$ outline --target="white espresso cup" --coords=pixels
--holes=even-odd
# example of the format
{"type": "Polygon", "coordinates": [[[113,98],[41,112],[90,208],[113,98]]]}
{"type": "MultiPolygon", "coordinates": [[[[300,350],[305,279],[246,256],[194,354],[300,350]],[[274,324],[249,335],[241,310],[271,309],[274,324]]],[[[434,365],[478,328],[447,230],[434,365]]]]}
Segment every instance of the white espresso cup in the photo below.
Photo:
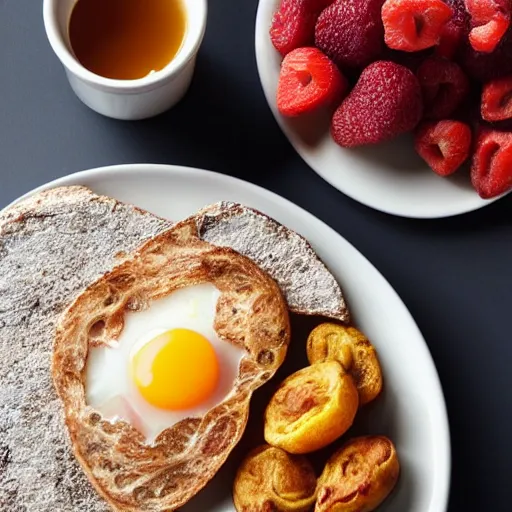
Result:
{"type": "Polygon", "coordinates": [[[207,0],[183,0],[187,21],[187,28],[181,48],[169,64],[161,70],[139,79],[131,80],[119,80],[102,77],[86,69],[76,58],[70,43],[69,30],[70,17],[77,0],[44,0],[43,8],[45,29],[51,46],[64,67],[71,87],[81,101],[95,111],[108,117],[125,120],[136,120],[155,116],[169,109],[182,99],[189,87],[194,71],[196,57],[205,33],[207,17],[207,0]]]}

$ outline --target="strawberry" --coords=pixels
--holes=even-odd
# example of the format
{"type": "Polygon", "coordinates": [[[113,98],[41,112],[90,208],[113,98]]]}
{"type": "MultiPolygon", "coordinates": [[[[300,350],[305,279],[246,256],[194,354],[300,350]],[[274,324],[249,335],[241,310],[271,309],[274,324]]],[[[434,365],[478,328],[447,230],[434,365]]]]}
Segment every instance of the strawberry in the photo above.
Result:
{"type": "Polygon", "coordinates": [[[384,35],[386,44],[392,49],[413,52],[435,46],[440,40],[443,28],[453,15],[453,9],[441,0],[385,0],[382,9],[382,18],[384,26],[384,35]]]}
{"type": "Polygon", "coordinates": [[[378,143],[395,137],[414,128],[421,118],[422,112],[422,103],[421,90],[416,77],[408,68],[389,61],[376,61],[363,70],[357,83],[351,92],[338,108],[333,117],[331,127],[331,133],[336,143],[343,147],[352,147],[378,143]]]}
{"type": "Polygon", "coordinates": [[[313,47],[297,48],[287,54],[282,63],[277,90],[277,108],[282,115],[289,116],[296,116],[340,100],[348,87],[347,81],[332,61],[322,52],[318,49],[313,47]]]}
{"type": "Polygon", "coordinates": [[[508,119],[512,119],[512,76],[510,76],[487,83],[483,88],[481,106],[481,114],[483,119],[490,122],[503,121],[508,119]]]}
{"type": "Polygon", "coordinates": [[[447,176],[454,173],[464,162],[469,156],[471,144],[471,130],[468,125],[459,121],[447,120],[432,122],[424,122],[417,128],[415,136],[415,148],[417,152],[430,167],[434,172],[442,176],[447,176]]]}
{"type": "Polygon", "coordinates": [[[475,151],[473,157],[471,171],[471,179],[474,187],[482,199],[489,199],[503,194],[512,189],[512,133],[499,131],[487,128],[482,128],[477,137],[475,151]]]}
{"type": "Polygon", "coordinates": [[[270,35],[272,43],[276,49],[283,57],[291,51],[297,48],[306,46],[313,45],[314,41],[314,29],[317,18],[321,11],[330,4],[334,0],[281,0],[278,10],[274,14],[270,30],[270,35]]]}
{"type": "Polygon", "coordinates": [[[422,89],[425,106],[425,118],[434,119],[440,119],[449,117],[467,97],[470,89],[469,81],[459,65],[455,63],[439,57],[431,57],[423,62],[419,67],[417,71],[417,76],[422,89]]]}
{"type": "Polygon", "coordinates": [[[472,28],[469,34],[469,41],[473,49],[480,52],[489,53],[493,52],[509,28],[510,26],[510,20],[511,8],[509,0],[465,0],[466,9],[470,15],[472,28]]]}
{"type": "Polygon", "coordinates": [[[380,55],[384,46],[383,37],[384,31],[381,16],[381,8],[384,0],[338,0],[321,12],[315,27],[315,45],[327,54],[341,69],[352,68],[363,68],[380,55]]]}

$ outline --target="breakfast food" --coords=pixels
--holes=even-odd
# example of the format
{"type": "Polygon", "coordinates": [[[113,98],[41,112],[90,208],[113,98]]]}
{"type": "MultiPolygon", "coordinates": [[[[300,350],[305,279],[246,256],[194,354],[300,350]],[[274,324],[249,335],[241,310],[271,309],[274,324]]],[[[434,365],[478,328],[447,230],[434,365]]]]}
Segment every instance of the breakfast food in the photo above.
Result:
{"type": "Polygon", "coordinates": [[[375,510],[386,498],[393,489],[398,479],[400,470],[397,454],[394,445],[388,438],[381,436],[366,436],[350,440],[329,459],[318,481],[318,496],[314,512],[370,512],[375,510]]]}
{"type": "Polygon", "coordinates": [[[240,466],[234,481],[233,492],[234,505],[238,512],[267,512],[271,510],[277,512],[305,512],[310,511],[315,501],[317,480],[313,468],[304,456],[291,455],[279,448],[264,445],[256,448],[249,453],[240,466]]]}
{"type": "Polygon", "coordinates": [[[61,405],[55,394],[51,377],[50,366],[54,329],[59,314],[80,291],[122,260],[125,255],[153,236],[170,227],[169,222],[134,207],[94,193],[84,187],[59,187],[34,195],[0,213],[0,351],[0,508],[5,511],[18,512],[28,509],[40,512],[63,510],[83,510],[89,512],[107,512],[108,506],[94,491],[69,448],[63,423],[61,405]]]}
{"type": "Polygon", "coordinates": [[[380,55],[384,47],[383,36],[383,26],[381,16],[381,9],[383,0],[337,0],[323,10],[318,18],[315,28],[315,45],[324,52],[342,69],[356,69],[366,66],[380,55]]]}
{"type": "Polygon", "coordinates": [[[318,49],[313,47],[306,47],[294,50],[287,54],[282,63],[282,69],[279,79],[277,95],[277,104],[280,111],[286,116],[295,116],[310,112],[321,107],[333,104],[342,97],[348,85],[345,78],[331,60],[318,49]]]}
{"type": "Polygon", "coordinates": [[[384,39],[387,46],[393,49],[411,52],[423,50],[434,46],[439,43],[444,26],[452,18],[453,10],[442,0],[386,0],[382,7],[382,18],[384,26],[384,39]]]}
{"type": "Polygon", "coordinates": [[[273,16],[270,32],[271,39],[275,48],[284,56],[296,48],[307,46],[313,44],[314,36],[314,31],[316,20],[321,11],[330,4],[333,0],[282,0],[278,9],[273,16]]]}
{"type": "Polygon", "coordinates": [[[417,129],[415,135],[415,148],[417,152],[428,164],[433,171],[442,176],[447,176],[455,173],[467,159],[470,153],[472,140],[472,135],[470,127],[461,121],[447,120],[423,122],[417,129]]]}
{"type": "Polygon", "coordinates": [[[481,107],[481,114],[483,119],[490,122],[503,121],[512,118],[512,76],[495,80],[484,85],[482,94],[481,107]]]}
{"type": "MultiPolygon", "coordinates": [[[[272,42],[284,59],[278,82],[290,83],[290,71],[286,60],[291,51],[296,55],[312,51],[312,34],[314,30],[314,45],[332,60],[322,61],[329,72],[325,76],[335,76],[334,65],[348,80],[346,90],[334,106],[331,116],[330,133],[333,141],[344,149],[383,143],[408,132],[414,132],[416,150],[432,170],[440,176],[448,176],[472,163],[471,182],[477,193],[485,200],[512,191],[512,167],[498,164],[500,171],[487,181],[499,184],[481,186],[480,171],[475,171],[475,162],[481,160],[480,144],[469,141],[481,139],[480,133],[510,133],[512,125],[511,94],[512,66],[512,3],[508,0],[334,0],[320,10],[321,1],[281,0],[274,19],[279,19],[280,12],[295,13],[289,18],[303,22],[292,26],[301,28],[307,36],[293,38],[293,44],[279,44],[280,36],[290,42],[290,25],[273,23],[270,30],[272,42]],[[426,146],[429,139],[434,140],[430,147],[426,146]]],[[[306,74],[295,74],[295,87],[306,99],[297,97],[292,109],[282,98],[282,88],[278,87],[277,110],[284,116],[298,116],[318,110],[325,104],[313,72],[310,68],[306,74]],[[315,90],[318,96],[308,96],[308,89],[315,90]]],[[[293,98],[291,85],[286,86],[286,98],[293,98]]],[[[504,141],[503,135],[494,135],[504,141]]]]}
{"type": "Polygon", "coordinates": [[[266,215],[256,210],[240,204],[231,202],[221,202],[202,209],[193,216],[198,232],[198,236],[203,240],[219,247],[229,247],[249,258],[270,275],[278,284],[286,299],[291,312],[303,315],[314,315],[338,320],[345,323],[350,322],[350,314],[340,286],[305,238],[266,215]]]}
{"type": "Polygon", "coordinates": [[[376,350],[363,333],[353,327],[348,327],[328,322],[318,325],[310,334],[307,341],[307,354],[310,364],[331,360],[337,361],[353,379],[359,395],[359,404],[364,405],[375,399],[381,392],[383,383],[381,367],[377,357],[376,350]]]}
{"type": "Polygon", "coordinates": [[[423,94],[425,115],[424,119],[448,119],[466,99],[469,93],[470,88],[469,81],[459,65],[446,59],[437,57],[431,57],[424,60],[417,70],[417,75],[423,94]]]}
{"type": "Polygon", "coordinates": [[[462,44],[467,38],[468,34],[469,17],[464,4],[464,0],[447,0],[446,2],[451,8],[453,13],[451,18],[443,27],[441,31],[441,36],[438,44],[435,48],[435,55],[449,59],[453,59],[456,55],[462,44]]]}
{"type": "Polygon", "coordinates": [[[413,73],[405,67],[388,61],[377,61],[365,68],[354,88],[334,113],[331,129],[332,136],[336,143],[343,147],[353,147],[381,142],[388,140],[415,127],[421,118],[423,109],[421,90],[417,79],[413,73]]]}
{"type": "Polygon", "coordinates": [[[487,198],[502,194],[512,188],[512,132],[506,132],[489,129],[482,129],[477,136],[471,170],[471,177],[473,185],[482,198],[487,198]]]}
{"type": "MultiPolygon", "coordinates": [[[[0,480],[0,503],[14,512],[29,503],[34,510],[141,511],[173,510],[187,502],[214,476],[244,432],[252,392],[271,378],[284,360],[290,335],[288,311],[349,323],[349,313],[339,284],[304,238],[262,213],[237,203],[220,201],[175,224],[81,187],[63,187],[37,194],[0,214],[0,297],[3,307],[0,313],[0,386],[7,391],[0,398],[1,463],[0,480]],[[41,475],[36,479],[26,480],[27,467],[41,475]]],[[[281,385],[265,411],[265,438],[277,447],[266,446],[252,453],[239,471],[233,492],[238,510],[309,510],[316,497],[315,474],[306,460],[283,451],[302,453],[318,449],[337,439],[351,426],[359,405],[356,364],[347,373],[348,362],[321,358],[289,377],[281,385]],[[272,475],[267,487],[258,484],[257,471],[272,475]]]]}
{"type": "Polygon", "coordinates": [[[470,23],[471,29],[469,33],[469,41],[472,47],[476,51],[486,53],[491,53],[500,42],[510,26],[511,6],[509,0],[464,0],[470,19],[470,23]]]}
{"type": "Polygon", "coordinates": [[[265,411],[264,435],[266,442],[294,454],[303,454],[323,448],[345,433],[352,424],[358,408],[359,402],[358,392],[352,378],[337,361],[329,360],[298,370],[283,381],[271,399],[265,411]]]}
{"type": "MultiPolygon", "coordinates": [[[[56,390],[63,403],[66,421],[75,454],[96,489],[114,507],[135,511],[173,510],[185,503],[212,479],[244,432],[253,391],[271,378],[284,359],[290,335],[287,306],[276,283],[249,259],[230,249],[218,247],[198,239],[195,221],[187,220],[152,238],[126,260],[86,289],[70,306],[59,321],[54,344],[52,373],[56,390]],[[198,331],[176,334],[172,316],[163,323],[148,324],[148,317],[137,319],[137,312],[151,312],[153,307],[171,311],[171,304],[161,302],[172,297],[174,290],[208,283],[219,291],[217,300],[206,299],[215,310],[212,328],[224,343],[240,349],[240,355],[219,356],[220,364],[238,362],[225,395],[218,397],[187,397],[187,404],[160,403],[161,395],[174,395],[172,388],[180,377],[167,372],[166,362],[177,355],[187,371],[195,375],[187,381],[195,388],[206,386],[208,368],[199,368],[194,361],[182,357],[193,335],[205,338],[208,332],[194,322],[198,331]],[[140,323],[138,343],[132,357],[141,357],[142,361],[132,361],[132,383],[137,387],[152,386],[143,397],[148,406],[164,406],[176,414],[162,419],[162,432],[152,432],[156,437],[152,443],[130,421],[130,415],[108,418],[85,401],[86,375],[83,370],[88,361],[88,350],[95,345],[117,350],[126,321],[127,331],[132,323],[140,323]],[[180,415],[181,408],[193,406],[202,409],[180,415]],[[169,337],[178,338],[178,346],[170,345],[169,337]]],[[[138,422],[150,420],[141,408],[125,394],[138,422]]],[[[210,339],[203,339],[203,345],[188,355],[204,352],[210,339]]],[[[204,357],[196,363],[206,363],[204,357]]]]}

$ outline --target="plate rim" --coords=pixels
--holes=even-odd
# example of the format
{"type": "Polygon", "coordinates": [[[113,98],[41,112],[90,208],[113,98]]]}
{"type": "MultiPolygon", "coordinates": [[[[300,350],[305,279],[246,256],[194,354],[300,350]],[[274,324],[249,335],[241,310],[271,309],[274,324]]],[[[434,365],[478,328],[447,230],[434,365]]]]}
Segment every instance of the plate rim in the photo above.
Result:
{"type": "Polygon", "coordinates": [[[447,512],[451,485],[452,456],[451,451],[451,440],[449,420],[446,402],[440,378],[433,357],[421,331],[409,310],[399,295],[385,277],[366,256],[340,234],[323,221],[300,206],[274,192],[252,183],[239,178],[213,171],[180,165],[141,163],[133,163],[102,166],[72,173],[47,182],[27,192],[13,201],[0,211],[0,213],[23,200],[40,192],[60,186],[72,185],[82,178],[100,178],[105,175],[112,176],[123,173],[139,174],[145,170],[155,171],[164,175],[184,173],[198,177],[208,175],[217,180],[232,182],[233,186],[241,187],[256,194],[264,200],[270,201],[289,211],[294,215],[298,214],[308,222],[321,227],[321,231],[339,239],[351,249],[377,273],[383,284],[394,297],[400,314],[409,320],[410,328],[415,331],[417,348],[421,351],[425,366],[431,377],[430,384],[430,391],[436,393],[438,437],[442,437],[442,445],[440,452],[442,456],[441,470],[445,473],[440,479],[435,474],[432,493],[429,504],[428,512],[447,512]]]}
{"type": "Polygon", "coordinates": [[[279,114],[270,95],[270,92],[262,79],[264,64],[262,57],[262,45],[266,43],[263,40],[262,34],[268,34],[268,30],[262,30],[267,18],[264,15],[264,10],[272,4],[276,4],[277,0],[258,0],[258,4],[255,23],[255,32],[254,41],[255,55],[259,81],[268,106],[273,116],[281,131],[295,152],[307,166],[308,168],[319,176],[339,192],[354,201],[367,207],[380,212],[398,217],[416,219],[438,219],[454,217],[466,214],[488,206],[512,193],[512,191],[507,192],[497,197],[485,200],[478,197],[475,191],[475,200],[480,201],[462,208],[454,209],[447,207],[442,211],[430,214],[426,212],[410,213],[395,210],[390,207],[378,206],[360,196],[345,188],[340,188],[329,175],[326,171],[316,169],[307,160],[307,159],[298,148],[290,129],[286,127],[284,121],[279,114]]]}

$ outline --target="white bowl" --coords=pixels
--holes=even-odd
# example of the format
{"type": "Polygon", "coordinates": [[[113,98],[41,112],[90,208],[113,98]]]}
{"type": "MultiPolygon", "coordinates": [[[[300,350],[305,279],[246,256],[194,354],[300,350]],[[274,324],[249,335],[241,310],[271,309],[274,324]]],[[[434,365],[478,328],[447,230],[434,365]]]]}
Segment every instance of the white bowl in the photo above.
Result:
{"type": "Polygon", "coordinates": [[[73,53],[69,37],[69,20],[77,0],[44,0],[43,9],[44,23],[48,39],[54,51],[64,66],[67,77],[73,90],[81,101],[97,112],[109,117],[125,120],[136,120],[155,116],[169,109],[182,99],[189,87],[194,72],[196,56],[204,36],[207,18],[207,0],[183,0],[187,18],[187,28],[182,47],[172,61],[164,68],[143,78],[134,80],[118,80],[101,77],[82,66],[73,53]]]}
{"type": "Polygon", "coordinates": [[[281,61],[281,57],[270,42],[269,31],[273,13],[278,4],[278,0],[260,0],[257,15],[255,40],[256,56],[260,78],[267,101],[279,125],[296,151],[313,170],[333,186],[356,201],[383,212],[406,217],[423,218],[433,218],[446,217],[464,213],[486,206],[498,199],[482,200],[472,187],[467,170],[462,169],[452,177],[443,178],[432,172],[421,158],[415,153],[410,134],[387,143],[354,149],[345,149],[338,146],[332,139],[329,132],[329,119],[322,115],[296,119],[286,119],[277,112],[275,97],[281,61]]]}
{"type": "MultiPolygon", "coordinates": [[[[368,260],[336,232],[307,212],[279,196],[249,183],[220,174],[183,167],[139,164],[97,169],[69,176],[48,184],[38,190],[64,185],[86,185],[98,194],[105,194],[136,205],[162,217],[175,220],[185,218],[201,207],[220,200],[237,201],[259,209],[306,237],[340,283],[346,295],[354,320],[376,346],[383,369],[384,385],[382,396],[359,412],[350,435],[367,434],[386,434],[395,442],[403,470],[396,489],[388,500],[379,508],[379,512],[446,512],[450,477],[450,448],[449,429],[444,399],[436,369],[422,335],[404,304],[386,280],[368,260]]],[[[280,378],[291,370],[306,364],[305,342],[308,331],[306,324],[294,322],[291,348],[279,375],[255,394],[251,406],[250,420],[244,437],[221,470],[205,489],[180,510],[184,512],[234,512],[231,494],[234,475],[240,460],[250,447],[262,440],[261,414],[269,394],[280,378]]]]}

